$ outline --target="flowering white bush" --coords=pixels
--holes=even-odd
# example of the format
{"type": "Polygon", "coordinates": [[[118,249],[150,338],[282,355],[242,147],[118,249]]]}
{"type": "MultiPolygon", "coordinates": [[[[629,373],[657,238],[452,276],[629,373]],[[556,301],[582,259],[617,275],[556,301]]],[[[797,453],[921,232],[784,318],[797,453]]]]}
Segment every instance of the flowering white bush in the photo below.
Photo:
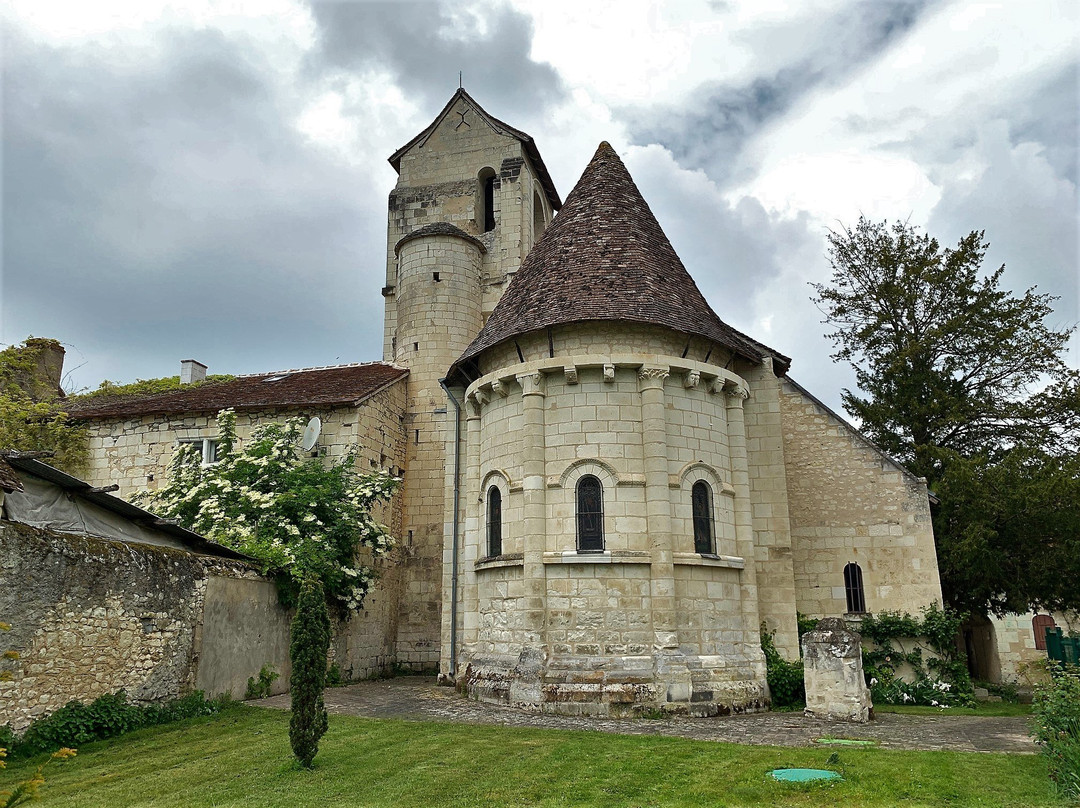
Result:
{"type": "Polygon", "coordinates": [[[362,474],[357,469],[357,446],[327,467],[316,458],[301,458],[298,451],[305,422],[302,418],[260,425],[242,447],[237,437],[235,413],[229,409],[219,413],[218,463],[203,465],[201,447],[181,443],[171,463],[168,481],[161,489],[136,496],[137,501],[157,513],[222,544],[248,554],[263,563],[266,572],[293,583],[285,590],[295,592],[295,584],[310,573],[321,577],[328,597],[347,610],[358,610],[376,576],[373,569],[359,560],[360,547],[369,548],[372,558],[386,554],[395,543],[387,528],[371,516],[372,507],[390,498],[400,481],[384,471],[362,474]]]}

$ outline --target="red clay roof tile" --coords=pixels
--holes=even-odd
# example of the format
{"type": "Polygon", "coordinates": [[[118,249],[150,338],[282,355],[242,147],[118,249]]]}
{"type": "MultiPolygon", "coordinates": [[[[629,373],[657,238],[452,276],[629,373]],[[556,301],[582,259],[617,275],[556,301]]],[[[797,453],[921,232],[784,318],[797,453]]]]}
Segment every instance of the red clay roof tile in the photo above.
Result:
{"type": "Polygon", "coordinates": [[[136,396],[94,397],[66,402],[64,407],[74,419],[94,419],[154,414],[173,414],[189,412],[215,412],[227,408],[242,410],[273,408],[326,406],[356,403],[407,375],[408,370],[386,363],[371,363],[276,372],[241,376],[229,381],[203,383],[164,393],[136,396]]]}

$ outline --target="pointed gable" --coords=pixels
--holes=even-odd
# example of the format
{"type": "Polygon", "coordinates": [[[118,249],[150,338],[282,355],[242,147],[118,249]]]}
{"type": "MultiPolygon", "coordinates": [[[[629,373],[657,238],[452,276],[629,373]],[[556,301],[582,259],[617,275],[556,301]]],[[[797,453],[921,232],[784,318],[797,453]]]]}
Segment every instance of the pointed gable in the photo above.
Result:
{"type": "Polygon", "coordinates": [[[551,208],[556,211],[561,208],[562,203],[551,177],[543,161],[532,137],[487,113],[463,88],[459,88],[429,126],[390,156],[389,162],[399,174],[402,157],[416,146],[423,146],[460,100],[464,101],[486,125],[499,134],[514,138],[520,142],[534,168],[551,208]]]}
{"type": "Polygon", "coordinates": [[[450,370],[455,371],[487,349],[513,337],[552,326],[587,321],[624,321],[657,325],[709,339],[754,362],[773,356],[779,373],[785,372],[791,361],[724,323],[713,311],[683,265],[619,156],[607,142],[602,143],[560,212],[526,258],[482,330],[450,370]]]}

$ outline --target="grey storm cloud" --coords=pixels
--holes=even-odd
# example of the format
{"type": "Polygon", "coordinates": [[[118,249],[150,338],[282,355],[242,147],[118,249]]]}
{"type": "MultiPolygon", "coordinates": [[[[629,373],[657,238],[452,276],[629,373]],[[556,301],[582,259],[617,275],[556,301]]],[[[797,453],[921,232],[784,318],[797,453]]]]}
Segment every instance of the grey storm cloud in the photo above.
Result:
{"type": "Polygon", "coordinates": [[[797,20],[757,28],[743,37],[754,52],[790,52],[791,60],[767,74],[749,77],[736,84],[711,82],[701,86],[687,101],[677,107],[661,106],[650,109],[621,109],[634,143],[658,143],[669,149],[682,164],[705,168],[713,179],[722,182],[730,178],[742,149],[764,126],[788,112],[800,98],[822,85],[836,84],[879,55],[884,45],[906,33],[931,4],[930,0],[895,0],[870,3],[857,0],[812,28],[797,20]]]}
{"type": "Polygon", "coordinates": [[[531,19],[508,7],[486,9],[482,18],[468,14],[453,14],[450,4],[428,0],[420,2],[321,2],[310,3],[311,12],[317,24],[319,44],[309,63],[314,72],[330,69],[359,70],[374,68],[390,71],[403,91],[424,101],[425,106],[438,108],[456,87],[459,70],[463,73],[465,87],[476,97],[512,120],[534,119],[546,106],[561,101],[566,89],[553,66],[530,59],[533,30],[531,19]]]}
{"type": "Polygon", "coordinates": [[[380,343],[381,227],[372,227],[370,181],[315,147],[289,124],[291,117],[262,54],[209,29],[192,31],[171,30],[138,53],[113,54],[93,48],[52,48],[8,32],[4,56],[2,313],[5,339],[20,339],[30,333],[58,338],[97,358],[97,372],[127,378],[172,372],[178,360],[192,354],[221,371],[239,372],[272,369],[265,366],[373,359],[380,343]]]}

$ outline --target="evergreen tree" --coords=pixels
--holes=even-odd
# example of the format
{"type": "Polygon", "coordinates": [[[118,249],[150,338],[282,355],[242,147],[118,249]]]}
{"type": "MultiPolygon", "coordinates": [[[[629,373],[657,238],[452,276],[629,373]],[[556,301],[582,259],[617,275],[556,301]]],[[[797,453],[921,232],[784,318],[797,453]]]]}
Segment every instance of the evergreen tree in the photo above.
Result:
{"type": "Polygon", "coordinates": [[[979,613],[1080,607],[1080,587],[1065,587],[1066,572],[1080,564],[1080,531],[1076,530],[1080,473],[1074,457],[1080,443],[1080,386],[1077,372],[1062,359],[1071,330],[1047,326],[1055,298],[1030,288],[1019,296],[999,287],[1005,266],[987,274],[980,272],[988,245],[982,232],[968,233],[953,250],[906,223],[873,222],[861,217],[856,227],[829,234],[830,284],[814,284],[819,305],[835,329],[830,335],[839,349],[833,357],[853,364],[859,391],[843,391],[843,405],[872,439],[928,481],[941,500],[934,522],[945,602],[961,611],[979,613]]]}
{"type": "Polygon", "coordinates": [[[303,767],[311,768],[321,738],[326,731],[328,722],[323,696],[326,684],[327,658],[331,637],[330,621],[321,579],[312,575],[304,578],[301,584],[296,613],[291,628],[290,657],[292,669],[291,676],[291,702],[290,741],[294,755],[303,767]]]}

